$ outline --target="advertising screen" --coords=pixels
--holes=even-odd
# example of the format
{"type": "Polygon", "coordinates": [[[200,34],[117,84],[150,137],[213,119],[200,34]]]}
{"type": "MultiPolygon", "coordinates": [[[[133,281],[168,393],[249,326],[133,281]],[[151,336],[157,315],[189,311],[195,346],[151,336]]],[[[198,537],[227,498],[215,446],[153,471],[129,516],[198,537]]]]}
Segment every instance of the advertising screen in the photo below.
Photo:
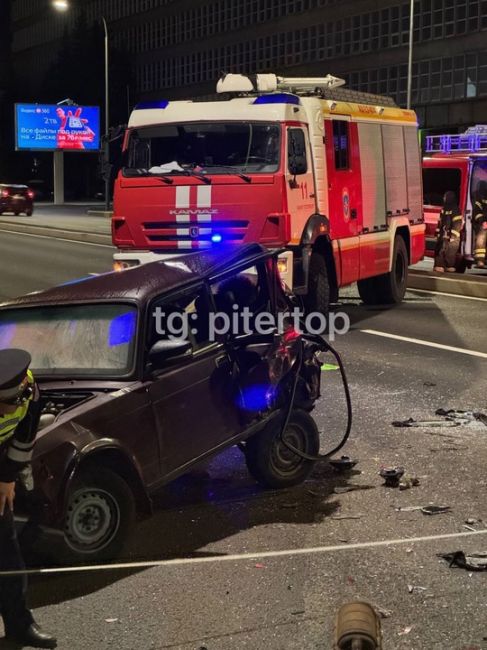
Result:
{"type": "Polygon", "coordinates": [[[100,107],[53,105],[29,104],[15,104],[16,130],[16,150],[48,150],[97,151],[100,147],[100,107]]]}

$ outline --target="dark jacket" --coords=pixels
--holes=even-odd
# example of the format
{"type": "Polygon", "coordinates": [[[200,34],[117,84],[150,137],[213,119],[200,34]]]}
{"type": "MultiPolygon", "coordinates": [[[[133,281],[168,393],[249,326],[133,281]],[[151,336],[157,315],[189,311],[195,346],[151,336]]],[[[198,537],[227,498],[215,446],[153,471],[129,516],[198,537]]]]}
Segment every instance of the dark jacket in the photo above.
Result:
{"type": "Polygon", "coordinates": [[[439,216],[436,233],[438,239],[437,244],[437,248],[442,246],[444,240],[450,241],[460,237],[461,232],[463,225],[463,216],[456,202],[455,196],[453,192],[446,192],[446,200],[439,216]]]}

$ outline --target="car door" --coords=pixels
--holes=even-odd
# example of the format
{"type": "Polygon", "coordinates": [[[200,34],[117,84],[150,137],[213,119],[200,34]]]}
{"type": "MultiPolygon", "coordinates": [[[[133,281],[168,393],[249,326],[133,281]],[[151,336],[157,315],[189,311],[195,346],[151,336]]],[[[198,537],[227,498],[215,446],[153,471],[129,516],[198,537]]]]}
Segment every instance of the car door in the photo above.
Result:
{"type": "Polygon", "coordinates": [[[210,306],[210,296],[206,287],[202,285],[197,288],[154,302],[149,314],[149,336],[148,347],[156,341],[169,337],[187,339],[191,344],[190,354],[178,359],[168,360],[167,365],[153,380],[149,388],[149,394],[157,423],[160,441],[162,471],[164,475],[176,472],[200,457],[224,444],[231,437],[238,434],[241,427],[237,410],[232,402],[232,366],[221,343],[209,339],[207,323],[210,306]],[[155,322],[158,307],[159,323],[155,322]]]}

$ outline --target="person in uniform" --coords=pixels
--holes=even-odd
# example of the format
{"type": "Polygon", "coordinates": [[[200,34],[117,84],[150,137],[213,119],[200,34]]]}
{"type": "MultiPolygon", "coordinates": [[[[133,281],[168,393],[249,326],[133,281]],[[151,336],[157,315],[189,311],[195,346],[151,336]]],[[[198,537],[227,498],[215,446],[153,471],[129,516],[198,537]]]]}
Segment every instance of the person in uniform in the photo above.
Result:
{"type": "Polygon", "coordinates": [[[477,268],[485,268],[485,264],[487,243],[487,181],[481,181],[478,186],[476,196],[476,200],[473,207],[473,212],[472,219],[475,241],[474,256],[477,268]]]}
{"type": "Polygon", "coordinates": [[[43,632],[36,622],[26,604],[26,591],[27,581],[25,575],[1,576],[3,571],[20,571],[25,568],[17,539],[13,514],[16,480],[21,472],[31,460],[40,414],[40,394],[29,367],[32,358],[27,351],[16,349],[5,349],[0,351],[0,613],[3,618],[6,638],[10,641],[26,646],[42,648],[55,648],[57,643],[54,637],[43,632]]]}
{"type": "Polygon", "coordinates": [[[439,219],[436,231],[437,241],[435,252],[434,271],[439,272],[456,272],[455,264],[460,245],[460,238],[463,225],[463,218],[457,202],[455,193],[451,191],[447,191],[444,196],[443,203],[443,207],[440,213],[439,219]]]}

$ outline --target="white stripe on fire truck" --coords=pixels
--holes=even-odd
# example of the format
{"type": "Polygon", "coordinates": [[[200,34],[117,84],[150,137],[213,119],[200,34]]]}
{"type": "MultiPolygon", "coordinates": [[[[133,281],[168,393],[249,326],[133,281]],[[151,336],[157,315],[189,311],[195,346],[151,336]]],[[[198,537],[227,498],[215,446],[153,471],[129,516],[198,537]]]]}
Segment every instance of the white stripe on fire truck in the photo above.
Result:
{"type": "MultiPolygon", "coordinates": [[[[189,212],[181,212],[176,214],[176,222],[189,222],[190,192],[190,186],[178,186],[176,189],[176,195],[175,206],[177,210],[183,210],[187,208],[189,212]]],[[[191,242],[181,241],[177,241],[177,247],[183,249],[191,248],[191,242]]],[[[189,235],[189,228],[178,228],[175,233],[179,236],[189,235]]]]}
{"type": "MultiPolygon", "coordinates": [[[[212,189],[211,185],[206,185],[202,186],[197,186],[197,208],[211,208],[212,189]]],[[[198,212],[197,217],[198,224],[199,223],[211,222],[211,212],[206,213],[204,212],[198,212]]],[[[201,234],[203,232],[200,230],[201,234]]]]}

